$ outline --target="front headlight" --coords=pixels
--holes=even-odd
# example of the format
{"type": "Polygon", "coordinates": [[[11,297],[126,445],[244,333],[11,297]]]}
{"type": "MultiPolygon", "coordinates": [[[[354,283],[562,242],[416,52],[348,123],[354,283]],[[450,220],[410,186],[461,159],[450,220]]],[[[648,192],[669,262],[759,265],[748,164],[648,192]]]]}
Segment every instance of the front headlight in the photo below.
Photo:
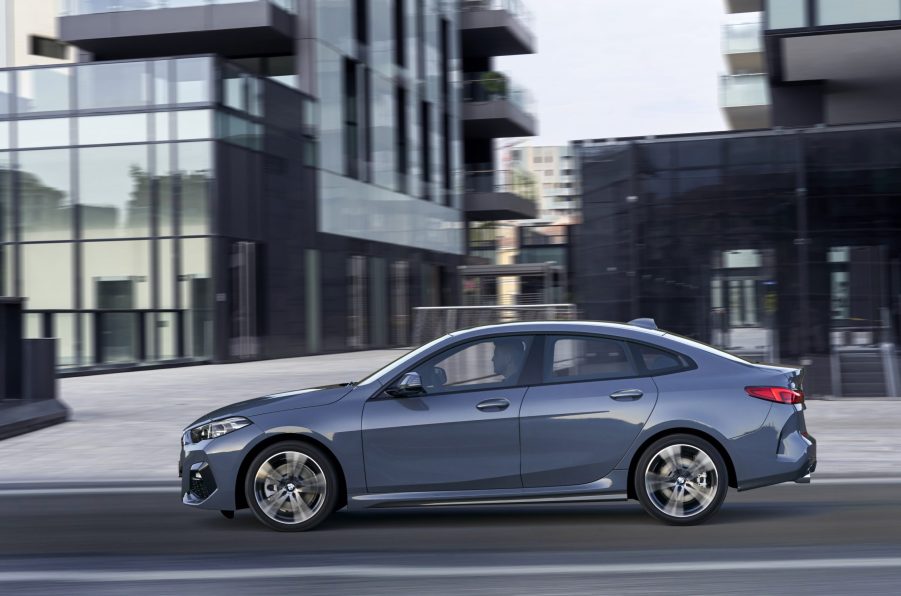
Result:
{"type": "Polygon", "coordinates": [[[240,429],[250,425],[251,421],[242,417],[232,417],[214,421],[194,427],[189,430],[191,442],[196,443],[204,440],[216,438],[240,429]]]}

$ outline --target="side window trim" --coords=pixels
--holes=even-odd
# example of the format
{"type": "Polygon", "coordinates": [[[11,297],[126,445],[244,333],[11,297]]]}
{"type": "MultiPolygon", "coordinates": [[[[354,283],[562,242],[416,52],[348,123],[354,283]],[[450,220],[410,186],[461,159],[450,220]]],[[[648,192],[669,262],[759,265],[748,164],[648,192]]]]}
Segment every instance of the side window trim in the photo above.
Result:
{"type": "Polygon", "coordinates": [[[597,334],[583,333],[565,333],[561,334],[544,334],[544,362],[541,368],[542,385],[582,382],[590,382],[647,377],[642,372],[629,341],[621,338],[597,334]],[[553,376],[554,356],[554,349],[556,341],[561,339],[576,339],[609,341],[620,345],[627,360],[633,370],[633,374],[600,378],[589,375],[585,375],[574,377],[557,377],[553,376]]]}

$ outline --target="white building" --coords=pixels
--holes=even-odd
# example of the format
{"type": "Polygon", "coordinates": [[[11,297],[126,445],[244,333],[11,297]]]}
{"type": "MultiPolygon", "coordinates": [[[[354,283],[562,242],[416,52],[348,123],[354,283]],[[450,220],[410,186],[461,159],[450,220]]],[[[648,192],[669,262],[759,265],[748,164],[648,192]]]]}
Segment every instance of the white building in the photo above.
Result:
{"type": "Polygon", "coordinates": [[[578,218],[580,206],[581,188],[579,172],[573,153],[569,146],[512,146],[500,150],[500,161],[502,169],[510,171],[525,171],[531,174],[539,197],[538,214],[539,219],[554,222],[561,220],[573,220],[578,218]]]}
{"type": "Polygon", "coordinates": [[[72,48],[58,40],[58,29],[57,18],[60,12],[61,0],[0,0],[0,68],[22,66],[49,65],[69,61],[75,56],[72,48]]]}

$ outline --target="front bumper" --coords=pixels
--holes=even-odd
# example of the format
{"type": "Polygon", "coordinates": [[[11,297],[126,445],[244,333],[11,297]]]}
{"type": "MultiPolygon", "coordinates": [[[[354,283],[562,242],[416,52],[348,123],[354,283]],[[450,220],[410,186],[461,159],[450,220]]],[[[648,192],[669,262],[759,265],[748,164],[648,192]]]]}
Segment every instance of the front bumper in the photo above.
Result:
{"type": "Polygon", "coordinates": [[[183,439],[179,463],[179,474],[181,478],[181,491],[183,504],[193,507],[216,510],[235,510],[239,501],[236,491],[240,489],[238,478],[239,471],[246,455],[262,435],[252,423],[251,425],[220,437],[191,444],[183,439]]]}

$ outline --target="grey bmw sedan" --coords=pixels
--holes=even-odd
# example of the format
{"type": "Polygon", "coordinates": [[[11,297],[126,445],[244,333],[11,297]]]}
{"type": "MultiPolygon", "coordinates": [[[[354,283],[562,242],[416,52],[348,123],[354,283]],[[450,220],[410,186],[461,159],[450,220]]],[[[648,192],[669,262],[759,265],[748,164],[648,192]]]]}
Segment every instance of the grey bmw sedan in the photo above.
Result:
{"type": "Polygon", "coordinates": [[[638,500],[650,515],[669,524],[686,525],[702,522],[719,510],[729,487],[741,491],[788,481],[806,482],[816,466],[815,440],[806,432],[801,368],[755,364],[690,339],[660,330],[648,319],[627,324],[584,322],[543,322],[494,325],[452,333],[412,351],[360,381],[266,396],[225,407],[201,417],[183,432],[180,465],[183,502],[190,507],[220,511],[227,517],[248,506],[262,523],[277,530],[298,531],[312,529],[338,509],[638,500]]]}

